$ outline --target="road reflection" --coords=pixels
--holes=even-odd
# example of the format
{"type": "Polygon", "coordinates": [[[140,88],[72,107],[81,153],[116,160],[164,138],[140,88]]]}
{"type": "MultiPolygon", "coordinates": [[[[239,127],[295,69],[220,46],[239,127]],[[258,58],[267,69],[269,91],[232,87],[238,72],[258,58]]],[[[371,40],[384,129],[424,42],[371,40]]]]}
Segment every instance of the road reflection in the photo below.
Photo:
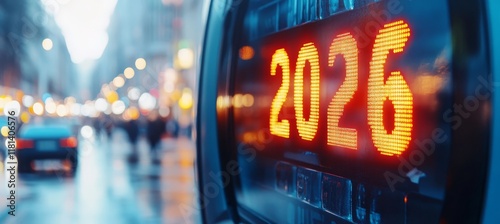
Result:
{"type": "MultiPolygon", "coordinates": [[[[183,206],[192,206],[197,197],[194,182],[193,160],[195,155],[194,146],[190,139],[162,139],[162,150],[158,153],[161,158],[161,163],[154,163],[149,153],[149,146],[143,138],[139,140],[138,145],[139,161],[135,164],[129,163],[127,159],[131,148],[123,131],[117,129],[109,140],[104,136],[100,136],[95,139],[80,141],[79,152],[79,167],[75,175],[62,171],[45,171],[32,174],[19,174],[16,192],[16,217],[8,216],[6,206],[7,200],[0,200],[0,223],[196,223],[200,221],[198,212],[192,208],[187,215],[182,210],[183,206]]],[[[2,196],[6,194],[5,174],[3,170],[1,181],[2,196]]]]}

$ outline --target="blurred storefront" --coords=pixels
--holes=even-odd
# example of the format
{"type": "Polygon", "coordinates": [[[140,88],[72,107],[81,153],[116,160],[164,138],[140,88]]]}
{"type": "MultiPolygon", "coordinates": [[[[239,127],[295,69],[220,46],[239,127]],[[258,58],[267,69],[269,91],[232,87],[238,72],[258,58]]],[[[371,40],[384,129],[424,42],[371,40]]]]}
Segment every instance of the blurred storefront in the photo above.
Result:
{"type": "Polygon", "coordinates": [[[67,96],[78,94],[78,85],[75,85],[77,76],[74,65],[71,61],[64,38],[52,15],[45,10],[46,5],[36,1],[18,0],[20,1],[0,1],[0,97],[3,103],[13,98],[20,102],[25,95],[33,99],[32,102],[41,101],[44,95],[50,94],[53,98],[62,100],[67,96]]]}

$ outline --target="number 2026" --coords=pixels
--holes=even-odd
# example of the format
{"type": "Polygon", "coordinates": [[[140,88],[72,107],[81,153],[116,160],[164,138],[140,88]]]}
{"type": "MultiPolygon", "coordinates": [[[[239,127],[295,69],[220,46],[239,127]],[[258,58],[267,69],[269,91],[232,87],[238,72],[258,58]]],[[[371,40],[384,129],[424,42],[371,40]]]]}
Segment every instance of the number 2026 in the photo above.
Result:
{"type": "MultiPolygon", "coordinates": [[[[410,29],[407,23],[401,20],[384,25],[376,36],[370,66],[368,81],[367,106],[368,124],[371,130],[373,144],[381,154],[390,156],[399,155],[407,149],[411,138],[411,133],[413,126],[413,96],[400,71],[392,71],[387,79],[384,78],[384,67],[390,50],[394,53],[401,53],[410,35],[410,29]],[[387,99],[391,101],[395,108],[394,121],[394,129],[390,133],[385,129],[383,121],[384,103],[387,99]]],[[[346,77],[328,106],[327,116],[327,141],[328,145],[358,150],[358,134],[356,129],[343,127],[339,127],[339,121],[344,112],[344,106],[351,101],[358,88],[358,50],[356,41],[350,33],[344,33],[337,36],[332,40],[329,50],[328,66],[332,67],[338,56],[343,56],[345,60],[346,72],[346,77]]],[[[306,43],[301,48],[298,54],[294,79],[294,86],[293,99],[298,132],[299,136],[305,140],[312,141],[317,132],[319,117],[320,85],[320,71],[318,51],[313,43],[306,43]],[[310,64],[311,73],[310,88],[310,113],[308,121],[304,118],[303,101],[304,78],[303,71],[307,60],[310,64]]],[[[290,62],[286,50],[282,48],[275,51],[271,63],[271,76],[276,75],[277,68],[281,65],[282,73],[282,82],[271,104],[270,119],[270,130],[271,134],[289,139],[290,131],[290,122],[285,119],[279,120],[278,116],[289,92],[290,80],[290,62]]]]}

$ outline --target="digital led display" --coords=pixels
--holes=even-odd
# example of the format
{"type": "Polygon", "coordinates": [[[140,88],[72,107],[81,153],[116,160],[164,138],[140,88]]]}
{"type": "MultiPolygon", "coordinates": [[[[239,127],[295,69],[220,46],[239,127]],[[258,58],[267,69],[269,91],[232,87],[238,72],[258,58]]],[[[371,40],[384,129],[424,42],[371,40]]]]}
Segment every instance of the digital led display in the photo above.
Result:
{"type": "Polygon", "coordinates": [[[451,38],[446,1],[409,1],[405,0],[369,1],[282,1],[249,1],[241,11],[244,19],[236,31],[232,64],[234,69],[230,76],[228,93],[218,95],[218,110],[231,110],[232,150],[227,153],[241,164],[237,195],[239,205],[272,221],[279,222],[281,216],[290,217],[290,222],[309,220],[364,223],[384,223],[399,222],[412,213],[406,206],[417,201],[427,201],[436,208],[430,218],[439,213],[439,207],[444,197],[447,164],[450,151],[450,124],[444,112],[452,106],[452,92],[450,88],[451,38]],[[278,211],[272,208],[278,205],[288,205],[278,211]]]}
{"type": "MultiPolygon", "coordinates": [[[[392,71],[386,80],[384,76],[384,67],[389,51],[396,53],[401,53],[410,35],[410,29],[404,21],[397,21],[385,25],[379,32],[374,43],[372,60],[370,62],[370,72],[368,80],[368,104],[367,108],[368,122],[372,133],[373,143],[382,155],[399,155],[406,150],[411,139],[411,133],[413,125],[413,96],[407,84],[400,71],[392,71]],[[393,103],[394,113],[393,129],[387,130],[384,124],[384,102],[393,103]]],[[[328,107],[327,129],[328,145],[343,147],[357,150],[357,130],[343,127],[339,127],[339,120],[344,113],[344,105],[350,102],[358,88],[358,51],[356,41],[349,32],[339,35],[331,42],[328,65],[332,67],[338,54],[344,57],[345,63],[346,77],[328,107]]],[[[293,100],[294,104],[296,125],[299,136],[304,140],[309,141],[313,140],[318,131],[320,83],[320,72],[318,50],[311,41],[303,45],[298,54],[294,82],[293,100]],[[309,120],[304,119],[304,68],[308,61],[310,68],[310,97],[309,120]]],[[[285,101],[290,87],[290,62],[286,49],[277,49],[272,57],[270,74],[274,76],[279,65],[283,70],[282,83],[271,105],[270,120],[269,126],[271,134],[286,138],[290,137],[290,122],[285,119],[278,121],[278,116],[285,101]]]]}

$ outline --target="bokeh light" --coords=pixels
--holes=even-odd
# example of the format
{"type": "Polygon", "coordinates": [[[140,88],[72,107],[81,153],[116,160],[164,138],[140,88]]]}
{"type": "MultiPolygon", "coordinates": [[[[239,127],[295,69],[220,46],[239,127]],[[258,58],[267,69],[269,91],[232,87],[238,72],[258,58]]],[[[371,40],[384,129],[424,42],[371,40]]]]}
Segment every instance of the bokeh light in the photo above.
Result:
{"type": "Polygon", "coordinates": [[[53,43],[51,39],[47,38],[42,41],[42,46],[44,50],[49,51],[53,48],[53,43]]]}
{"type": "Polygon", "coordinates": [[[3,137],[7,137],[8,135],[9,130],[8,126],[3,126],[1,129],[1,133],[3,137]]]}
{"type": "Polygon", "coordinates": [[[75,116],[79,116],[81,113],[81,109],[82,105],[78,103],[75,103],[71,105],[70,111],[71,115],[75,116]]]}
{"type": "Polygon", "coordinates": [[[11,100],[6,103],[5,102],[4,109],[4,115],[7,116],[15,116],[15,117],[19,116],[20,111],[21,107],[19,102],[15,100],[11,100]],[[14,115],[9,114],[12,110],[14,113],[14,115]]]}
{"type": "Polygon", "coordinates": [[[123,77],[119,76],[117,78],[116,76],[113,80],[113,85],[119,88],[120,88],[121,86],[122,88],[125,83],[125,79],[124,81],[123,77]]]}
{"type": "Polygon", "coordinates": [[[120,100],[119,100],[115,102],[114,102],[111,107],[112,111],[113,114],[118,115],[122,114],[125,111],[126,107],[124,102],[120,100]]]}
{"type": "Polygon", "coordinates": [[[87,125],[83,126],[80,130],[80,134],[82,135],[82,137],[89,139],[87,138],[92,138],[94,134],[93,128],[87,125]]]}
{"type": "Polygon", "coordinates": [[[128,92],[128,96],[130,100],[138,100],[140,96],[141,93],[139,89],[134,87],[135,88],[131,88],[128,92]]]}
{"type": "Polygon", "coordinates": [[[145,69],[147,64],[146,65],[146,60],[143,58],[138,58],[137,60],[136,58],[135,65],[138,70],[143,70],[145,69]]]}
{"type": "Polygon", "coordinates": [[[137,120],[140,116],[140,114],[138,108],[134,107],[129,107],[131,108],[127,109],[127,113],[130,119],[135,120],[137,120]]]}
{"type": "Polygon", "coordinates": [[[112,103],[118,100],[119,98],[119,97],[118,93],[114,91],[110,91],[106,96],[106,100],[110,103],[112,103]]]}
{"type": "Polygon", "coordinates": [[[135,74],[135,72],[133,68],[129,67],[127,67],[124,71],[124,73],[123,73],[126,78],[129,79],[133,78],[135,74]]]}
{"type": "Polygon", "coordinates": [[[76,103],[76,101],[75,97],[69,96],[70,97],[66,97],[64,101],[64,103],[68,105],[72,105],[72,104],[76,103]]]}
{"type": "Polygon", "coordinates": [[[23,112],[22,112],[20,116],[20,120],[24,123],[28,123],[30,121],[31,115],[30,117],[29,112],[25,111],[23,112]]]}
{"type": "Polygon", "coordinates": [[[243,96],[240,94],[235,94],[232,99],[232,105],[236,108],[241,108],[243,106],[242,101],[243,96]]]}
{"type": "Polygon", "coordinates": [[[32,96],[28,95],[24,95],[22,98],[22,102],[25,107],[30,107],[32,106],[34,102],[34,98],[32,96]]]}
{"type": "Polygon", "coordinates": [[[52,114],[56,113],[57,107],[54,101],[50,99],[48,99],[45,103],[45,109],[47,113],[52,114]]]}
{"type": "Polygon", "coordinates": [[[97,111],[104,112],[108,107],[108,103],[105,99],[101,98],[98,98],[95,102],[95,108],[97,111]]]}
{"type": "Polygon", "coordinates": [[[44,102],[50,98],[52,98],[51,94],[49,93],[44,93],[42,96],[42,101],[44,102]]]}
{"type": "Polygon", "coordinates": [[[139,104],[140,109],[142,109],[148,111],[152,110],[155,108],[156,104],[156,99],[150,94],[146,92],[141,95],[138,102],[139,104]]]}
{"type": "Polygon", "coordinates": [[[43,103],[37,102],[35,103],[34,103],[33,107],[33,111],[36,115],[40,116],[43,115],[44,109],[43,105],[41,104],[43,103]]]}
{"type": "Polygon", "coordinates": [[[193,98],[191,89],[187,88],[184,88],[182,94],[181,98],[179,100],[179,107],[182,109],[187,110],[191,108],[192,108],[193,104],[193,98]]]}
{"type": "Polygon", "coordinates": [[[68,113],[68,111],[65,105],[63,104],[59,104],[57,107],[56,112],[59,117],[63,117],[67,115],[68,113]]]}
{"type": "Polygon", "coordinates": [[[239,55],[242,60],[249,60],[253,58],[255,53],[252,47],[250,46],[242,46],[239,51],[239,55]]]}
{"type": "Polygon", "coordinates": [[[95,117],[98,116],[99,113],[98,112],[95,108],[95,103],[92,101],[86,101],[84,105],[81,108],[81,114],[85,116],[91,117],[95,117]]]}
{"type": "Polygon", "coordinates": [[[242,103],[244,107],[249,107],[253,106],[254,102],[254,98],[253,95],[249,94],[245,94],[242,99],[242,103]]]}
{"type": "Polygon", "coordinates": [[[184,48],[179,50],[177,56],[178,60],[178,64],[180,68],[184,69],[188,69],[192,67],[194,62],[194,53],[192,49],[186,48],[184,48]]]}

